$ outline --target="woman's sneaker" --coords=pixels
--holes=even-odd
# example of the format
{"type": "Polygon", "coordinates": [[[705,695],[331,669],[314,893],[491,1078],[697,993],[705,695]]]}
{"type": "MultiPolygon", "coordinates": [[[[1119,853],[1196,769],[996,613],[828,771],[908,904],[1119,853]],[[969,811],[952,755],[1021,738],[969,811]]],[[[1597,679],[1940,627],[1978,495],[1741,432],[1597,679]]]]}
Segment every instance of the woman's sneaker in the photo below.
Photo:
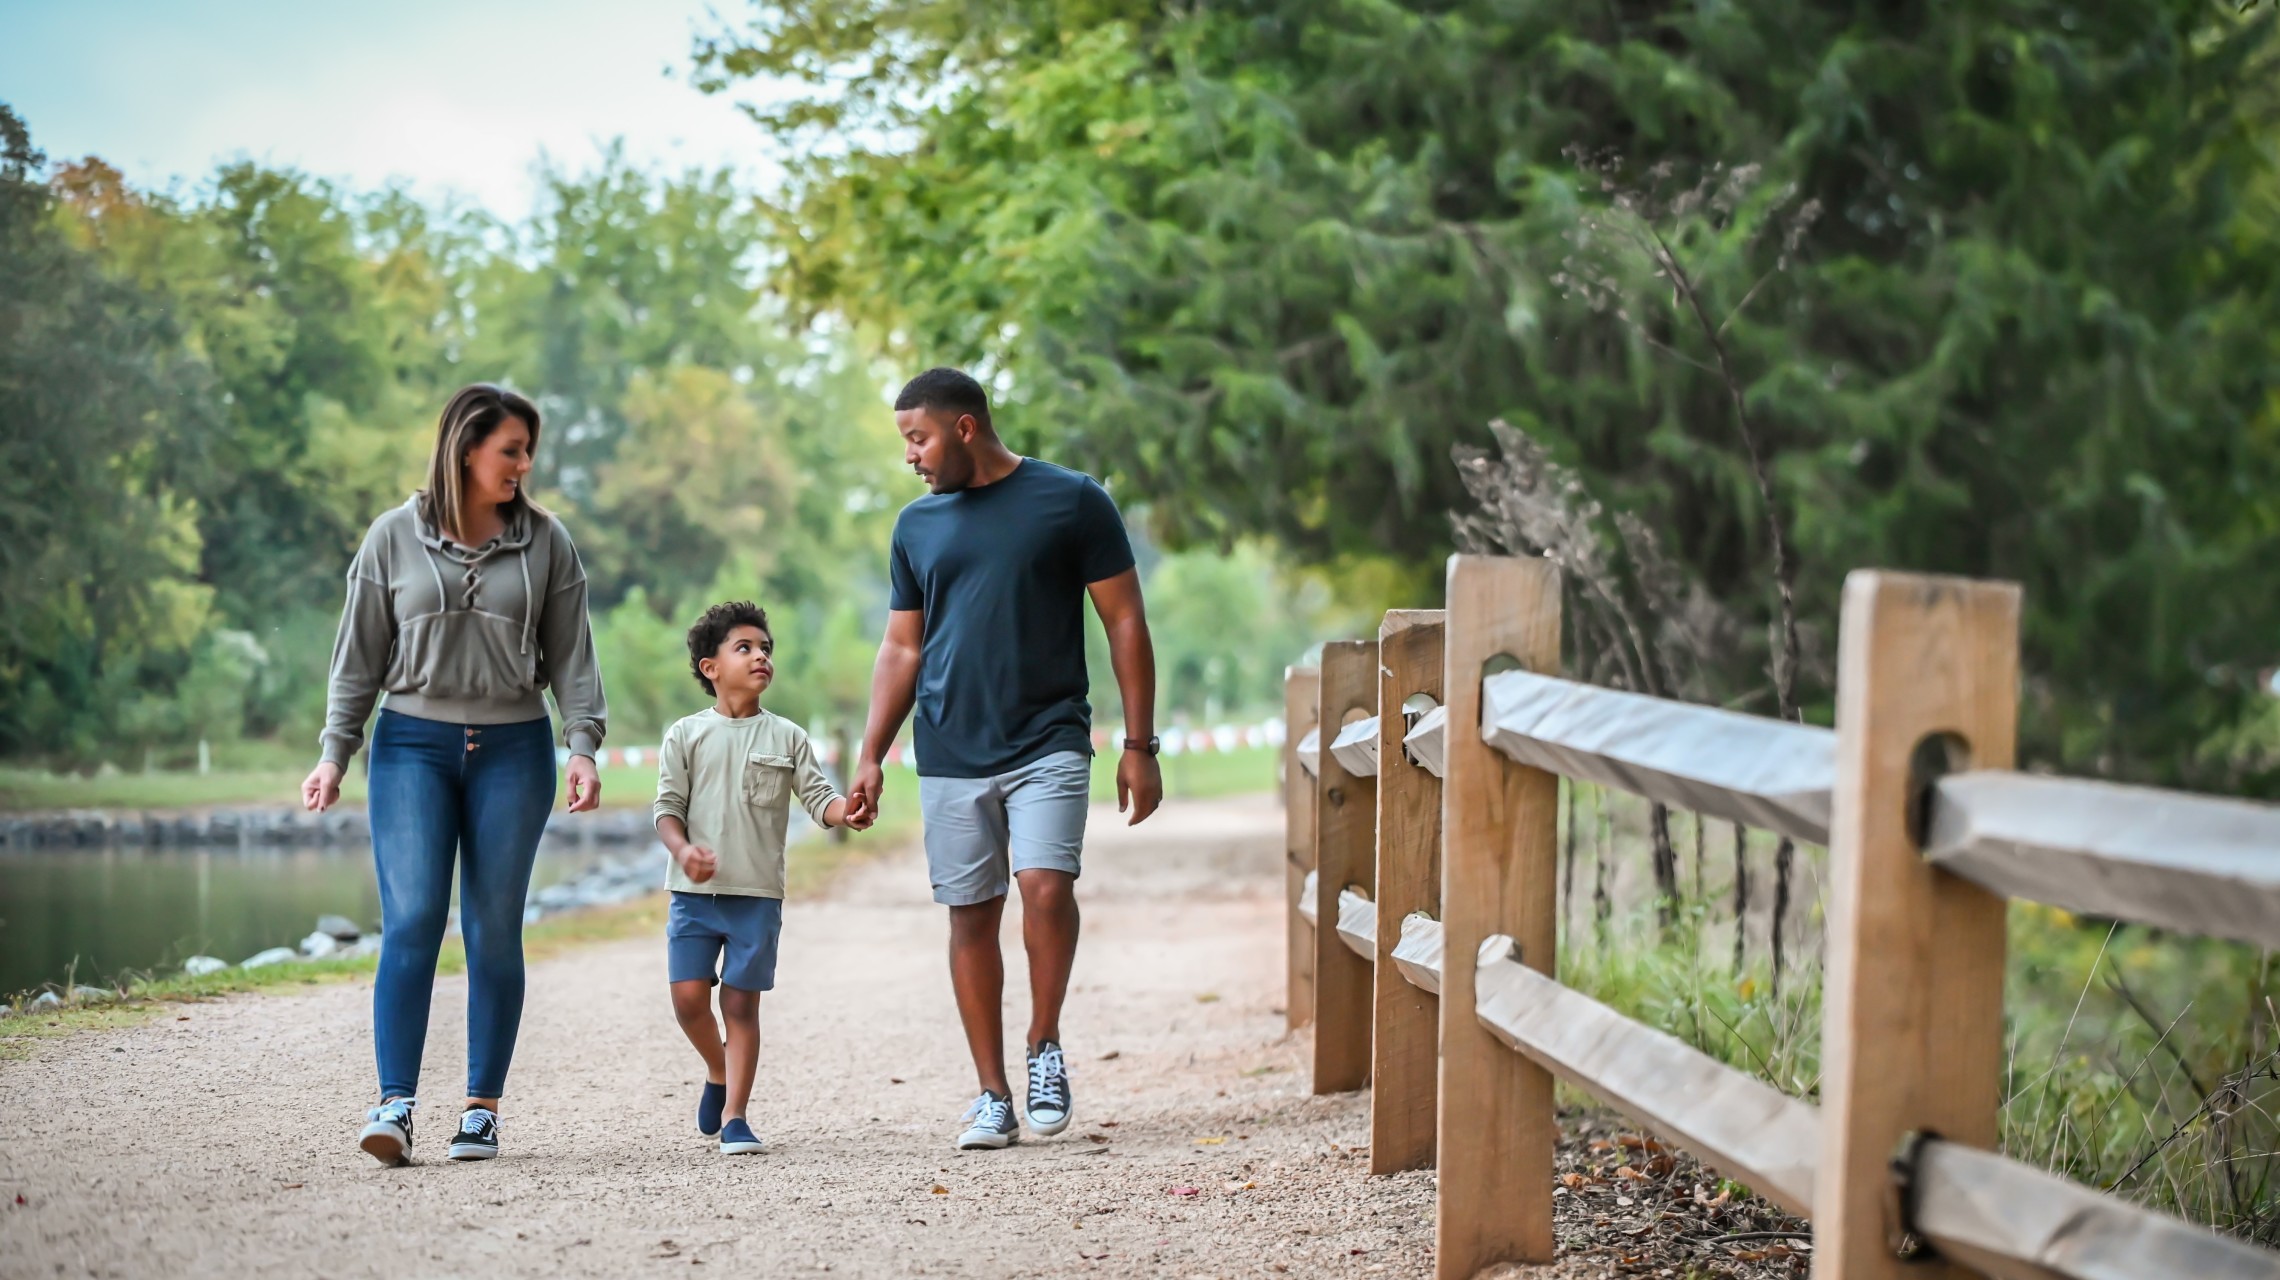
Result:
{"type": "Polygon", "coordinates": [[[961,1149],[1002,1149],[1018,1140],[1020,1129],[1010,1098],[985,1090],[969,1107],[961,1120],[969,1125],[959,1137],[956,1145],[961,1149]]]}
{"type": "Polygon", "coordinates": [[[368,1123],[361,1133],[359,1147],[386,1165],[395,1166],[409,1163],[408,1153],[411,1147],[413,1130],[412,1110],[416,1105],[415,1098],[397,1098],[368,1109],[368,1123]]]}
{"type": "Polygon", "coordinates": [[[728,1119],[719,1131],[719,1150],[725,1155],[760,1153],[764,1149],[762,1141],[755,1135],[743,1117],[728,1119]]]}
{"type": "Polygon", "coordinates": [[[726,1093],[725,1085],[708,1081],[704,1084],[697,1113],[697,1128],[701,1136],[712,1137],[722,1133],[726,1093]]]}
{"type": "Polygon", "coordinates": [[[1056,1041],[1042,1041],[1027,1057],[1028,1073],[1026,1113],[1029,1130],[1040,1136],[1056,1135],[1067,1128],[1072,1118],[1072,1100],[1063,1050],[1056,1041]]]}
{"type": "Polygon", "coordinates": [[[492,1110],[482,1107],[470,1107],[463,1112],[460,1127],[447,1152],[451,1160],[481,1160],[495,1158],[499,1153],[498,1131],[498,1118],[492,1110]]]}

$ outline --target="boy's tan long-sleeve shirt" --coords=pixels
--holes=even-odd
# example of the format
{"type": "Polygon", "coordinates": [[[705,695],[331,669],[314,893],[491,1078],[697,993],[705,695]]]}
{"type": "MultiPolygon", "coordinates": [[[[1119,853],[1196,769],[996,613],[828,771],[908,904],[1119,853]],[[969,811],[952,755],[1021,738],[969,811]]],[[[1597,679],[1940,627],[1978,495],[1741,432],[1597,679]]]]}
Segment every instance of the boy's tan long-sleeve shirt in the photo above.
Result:
{"type": "Polygon", "coordinates": [[[675,722],[665,733],[659,756],[659,787],[652,822],[670,814],[685,823],[690,842],[711,849],[718,859],[715,877],[701,885],[688,879],[676,861],[669,866],[668,887],[674,891],[782,899],[786,889],[785,849],[790,801],[796,798],[820,828],[831,802],[840,797],[819,763],[808,735],[800,727],[765,710],[749,718],[734,719],[710,708],[675,722]]]}

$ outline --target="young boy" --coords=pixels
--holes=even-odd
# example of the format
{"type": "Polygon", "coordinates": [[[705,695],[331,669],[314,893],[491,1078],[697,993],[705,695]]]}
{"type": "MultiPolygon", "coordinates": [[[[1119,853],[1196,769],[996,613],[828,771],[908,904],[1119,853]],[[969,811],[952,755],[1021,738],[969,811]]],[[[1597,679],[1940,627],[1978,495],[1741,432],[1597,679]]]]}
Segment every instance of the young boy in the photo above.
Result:
{"type": "Polygon", "coordinates": [[[786,879],[785,844],[789,805],[795,795],[813,820],[825,828],[846,823],[846,803],[826,777],[802,728],[761,708],[760,698],[773,682],[773,642],[765,612],[748,601],[715,604],[692,626],[687,637],[692,673],[716,704],[670,726],[659,755],[659,788],[653,811],[656,828],[672,859],[668,926],[669,982],[676,1019],[706,1064],[707,1079],[698,1108],[698,1130],[716,1136],[723,1154],[757,1153],[763,1147],[745,1119],[757,1064],[759,994],[772,988],[786,879]],[[717,974],[725,1039],[713,1016],[711,990],[717,974]]]}

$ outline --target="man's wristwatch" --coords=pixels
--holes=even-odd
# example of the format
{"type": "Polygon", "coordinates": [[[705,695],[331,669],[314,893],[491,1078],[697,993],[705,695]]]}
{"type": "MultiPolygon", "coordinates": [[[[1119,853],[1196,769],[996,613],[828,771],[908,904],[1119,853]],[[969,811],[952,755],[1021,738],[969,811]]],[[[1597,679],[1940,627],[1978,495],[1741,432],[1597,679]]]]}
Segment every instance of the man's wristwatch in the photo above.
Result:
{"type": "Polygon", "coordinates": [[[1156,756],[1160,753],[1161,741],[1160,736],[1152,736],[1144,740],[1125,738],[1122,742],[1123,748],[1128,751],[1141,751],[1152,757],[1156,756]]]}

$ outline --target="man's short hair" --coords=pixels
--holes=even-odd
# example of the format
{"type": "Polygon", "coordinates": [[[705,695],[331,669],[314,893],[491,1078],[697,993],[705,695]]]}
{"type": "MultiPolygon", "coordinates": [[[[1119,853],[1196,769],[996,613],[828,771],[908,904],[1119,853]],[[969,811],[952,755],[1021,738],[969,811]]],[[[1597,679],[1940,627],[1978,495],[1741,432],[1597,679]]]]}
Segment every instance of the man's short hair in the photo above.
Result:
{"type": "Polygon", "coordinates": [[[936,367],[921,373],[906,383],[897,396],[894,407],[897,412],[921,408],[936,412],[945,412],[953,416],[970,415],[986,429],[993,429],[987,392],[979,382],[961,370],[947,367],[936,367]]]}
{"type": "Polygon", "coordinates": [[[738,626],[753,626],[772,638],[772,631],[765,611],[750,601],[728,601],[711,606],[688,631],[687,636],[691,673],[709,696],[718,694],[714,684],[703,673],[700,665],[703,659],[716,657],[721,646],[738,626]]]}

